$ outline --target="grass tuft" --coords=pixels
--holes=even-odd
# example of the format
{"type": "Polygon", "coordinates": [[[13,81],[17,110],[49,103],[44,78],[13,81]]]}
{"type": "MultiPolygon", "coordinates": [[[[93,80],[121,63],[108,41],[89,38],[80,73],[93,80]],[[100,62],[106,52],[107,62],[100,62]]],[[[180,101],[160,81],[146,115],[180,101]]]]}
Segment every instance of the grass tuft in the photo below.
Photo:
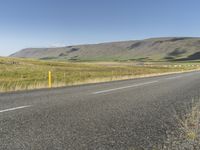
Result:
{"type": "Polygon", "coordinates": [[[193,99],[192,103],[192,107],[191,110],[187,110],[189,111],[189,113],[183,116],[177,116],[176,115],[178,124],[177,125],[177,130],[176,134],[172,133],[169,133],[168,136],[167,140],[165,141],[163,145],[156,146],[156,148],[159,147],[159,150],[199,150],[200,148],[200,101],[199,99],[196,103],[193,99]]]}

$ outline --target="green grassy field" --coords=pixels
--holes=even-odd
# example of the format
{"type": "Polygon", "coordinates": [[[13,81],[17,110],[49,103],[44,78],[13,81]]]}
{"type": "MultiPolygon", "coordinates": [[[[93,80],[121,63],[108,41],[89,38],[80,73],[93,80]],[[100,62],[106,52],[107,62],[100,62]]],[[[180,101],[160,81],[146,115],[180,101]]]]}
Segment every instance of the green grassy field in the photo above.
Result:
{"type": "Polygon", "coordinates": [[[177,64],[171,63],[151,63],[139,64],[132,62],[123,63],[111,62],[65,62],[47,61],[26,59],[4,58],[0,58],[0,92],[4,92],[11,91],[33,89],[40,88],[44,88],[48,87],[48,71],[52,71],[53,87],[57,87],[71,85],[109,81],[116,80],[133,78],[142,76],[146,76],[154,74],[191,70],[199,68],[198,63],[181,63],[177,64]]]}

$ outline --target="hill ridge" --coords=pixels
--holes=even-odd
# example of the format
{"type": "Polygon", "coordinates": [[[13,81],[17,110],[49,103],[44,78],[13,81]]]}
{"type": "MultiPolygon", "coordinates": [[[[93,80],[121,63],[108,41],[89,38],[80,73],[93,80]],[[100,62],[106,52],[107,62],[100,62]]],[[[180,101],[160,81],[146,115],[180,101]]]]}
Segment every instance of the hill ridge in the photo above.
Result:
{"type": "Polygon", "coordinates": [[[59,59],[79,61],[80,60],[98,60],[102,61],[111,60],[138,60],[142,61],[159,60],[187,60],[189,59],[196,60],[200,59],[200,57],[198,54],[200,51],[200,38],[196,37],[161,37],[157,38],[152,38],[141,40],[133,40],[125,41],[109,42],[94,44],[85,44],[68,46],[64,47],[48,48],[27,48],[10,55],[10,57],[30,58],[45,59],[59,59]],[[190,57],[194,55],[196,57],[190,57]]]}

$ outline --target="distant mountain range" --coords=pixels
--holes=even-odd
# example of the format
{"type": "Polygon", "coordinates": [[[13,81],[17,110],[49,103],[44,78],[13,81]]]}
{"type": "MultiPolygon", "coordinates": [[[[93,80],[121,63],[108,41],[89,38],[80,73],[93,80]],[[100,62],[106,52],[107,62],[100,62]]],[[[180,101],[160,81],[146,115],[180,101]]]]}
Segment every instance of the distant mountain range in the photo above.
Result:
{"type": "Polygon", "coordinates": [[[200,60],[200,38],[186,37],[166,37],[162,38],[154,38],[142,40],[133,41],[129,41],[115,42],[95,44],[81,45],[63,47],[53,48],[30,48],[24,49],[9,56],[11,57],[30,58],[34,58],[47,60],[52,59],[57,59],[77,61],[121,61],[125,60],[148,61],[162,61],[164,60],[169,61],[200,60]]]}

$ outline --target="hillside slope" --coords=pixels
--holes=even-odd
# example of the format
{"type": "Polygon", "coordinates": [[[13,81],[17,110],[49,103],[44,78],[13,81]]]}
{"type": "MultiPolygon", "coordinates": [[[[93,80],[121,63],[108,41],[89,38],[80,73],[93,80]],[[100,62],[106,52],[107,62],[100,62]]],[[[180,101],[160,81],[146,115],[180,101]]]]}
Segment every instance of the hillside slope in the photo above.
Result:
{"type": "Polygon", "coordinates": [[[55,59],[78,60],[142,60],[146,61],[151,60],[196,60],[200,59],[200,38],[180,37],[169,37],[167,38],[153,38],[144,40],[132,41],[115,42],[109,43],[94,44],[86,45],[81,45],[64,47],[56,48],[32,48],[24,49],[18,52],[11,55],[11,57],[33,58],[46,59],[55,59]]]}

